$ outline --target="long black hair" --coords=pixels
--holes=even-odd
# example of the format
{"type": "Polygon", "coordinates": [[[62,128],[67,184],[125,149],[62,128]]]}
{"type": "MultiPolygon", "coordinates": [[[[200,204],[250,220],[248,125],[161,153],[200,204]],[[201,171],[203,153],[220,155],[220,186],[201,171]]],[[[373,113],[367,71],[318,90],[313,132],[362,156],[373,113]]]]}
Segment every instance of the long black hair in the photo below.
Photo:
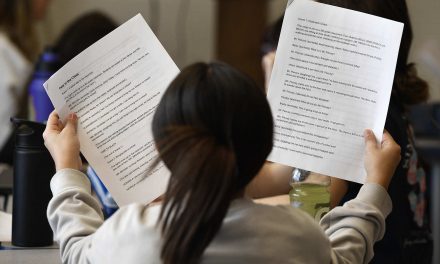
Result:
{"type": "Polygon", "coordinates": [[[171,172],[170,181],[165,195],[159,223],[163,234],[163,244],[161,256],[164,263],[198,263],[204,251],[220,228],[231,201],[244,192],[244,188],[254,177],[262,166],[272,147],[273,123],[269,106],[264,94],[251,79],[226,64],[218,63],[198,63],[185,68],[170,85],[158,105],[153,121],[153,134],[160,157],[171,172]]]}
{"type": "Polygon", "coordinates": [[[67,26],[59,37],[54,45],[54,49],[59,57],[60,63],[62,66],[91,45],[112,31],[117,28],[117,24],[107,15],[99,11],[92,11],[92,12],[84,14],[77,18],[67,26]]]}

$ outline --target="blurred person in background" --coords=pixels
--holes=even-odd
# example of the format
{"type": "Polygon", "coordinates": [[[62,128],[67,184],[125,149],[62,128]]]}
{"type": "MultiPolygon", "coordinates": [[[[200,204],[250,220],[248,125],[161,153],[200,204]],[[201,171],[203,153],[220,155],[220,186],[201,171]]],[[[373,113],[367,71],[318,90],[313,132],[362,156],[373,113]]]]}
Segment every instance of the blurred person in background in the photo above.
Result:
{"type": "MultiPolygon", "coordinates": [[[[401,147],[401,159],[390,184],[389,191],[393,204],[393,210],[386,220],[386,232],[384,238],[375,245],[374,249],[375,255],[371,263],[431,263],[433,245],[428,202],[429,196],[429,182],[422,163],[416,152],[413,132],[408,117],[409,106],[428,101],[429,91],[427,82],[418,77],[414,62],[409,64],[408,60],[412,39],[412,30],[407,7],[405,0],[375,0],[365,1],[343,0],[319,0],[319,2],[354,10],[378,16],[404,23],[404,29],[401,41],[385,128],[401,147]]],[[[258,175],[248,188],[247,192],[254,197],[261,197],[273,195],[286,194],[290,188],[289,182],[293,168],[275,163],[267,162],[258,175]]],[[[262,50],[262,67],[266,77],[266,92],[275,59],[275,54],[284,17],[280,17],[267,31],[263,37],[262,50]]],[[[331,202],[332,208],[355,197],[362,185],[356,183],[344,181],[336,178],[331,178],[331,202]]]]}
{"type": "MultiPolygon", "coordinates": [[[[365,1],[343,0],[320,0],[320,2],[367,13],[403,23],[404,28],[399,51],[391,97],[385,127],[401,147],[401,155],[402,159],[397,168],[390,184],[389,193],[393,203],[393,211],[386,220],[386,232],[384,238],[374,246],[375,256],[370,263],[419,263],[431,263],[433,246],[428,202],[429,198],[428,189],[429,181],[425,172],[422,161],[418,155],[415,147],[413,131],[408,116],[408,111],[410,106],[427,101],[429,94],[429,88],[427,82],[418,77],[415,64],[408,61],[413,35],[407,6],[405,0],[375,0],[365,1]]],[[[349,200],[356,195],[361,185],[356,183],[342,181],[338,181],[340,191],[334,195],[339,196],[345,194],[342,199],[342,203],[349,200]]]]}
{"type": "Polygon", "coordinates": [[[49,0],[0,0],[0,163],[4,163],[12,165],[13,141],[13,129],[9,120],[11,116],[26,115],[25,108],[27,104],[26,84],[32,69],[32,64],[39,50],[36,36],[34,30],[34,22],[42,19],[45,15],[49,0]]]}
{"type": "Polygon", "coordinates": [[[77,18],[67,26],[59,37],[54,45],[54,50],[58,56],[61,65],[65,64],[91,45],[115,29],[118,25],[109,16],[97,11],[92,11],[77,18]]]}

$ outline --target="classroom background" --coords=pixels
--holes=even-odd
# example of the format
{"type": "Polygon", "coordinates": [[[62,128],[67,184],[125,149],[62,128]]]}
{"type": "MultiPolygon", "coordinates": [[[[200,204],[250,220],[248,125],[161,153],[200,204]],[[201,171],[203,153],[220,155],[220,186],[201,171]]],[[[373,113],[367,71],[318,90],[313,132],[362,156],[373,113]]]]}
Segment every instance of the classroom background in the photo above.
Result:
{"type": "MultiPolygon", "coordinates": [[[[261,52],[260,48],[263,32],[284,13],[287,0],[121,0],[51,0],[45,17],[36,24],[40,53],[46,47],[53,45],[69,24],[82,15],[94,11],[99,11],[110,17],[119,25],[126,21],[138,13],[141,13],[171,57],[181,69],[195,62],[218,60],[226,62],[248,74],[261,86],[265,85],[261,62],[261,52]]],[[[415,109],[413,118],[419,145],[422,150],[421,155],[429,160],[432,166],[432,197],[435,249],[440,249],[440,199],[440,121],[440,0],[406,0],[410,13],[414,37],[409,62],[415,62],[420,77],[429,83],[430,89],[429,107],[415,109]],[[437,118],[437,127],[431,123],[431,115],[437,118]]],[[[7,190],[0,197],[0,210],[11,214],[12,208],[11,180],[6,189],[0,181],[0,190],[7,190]]],[[[434,258],[440,261],[440,250],[437,250],[434,258]]],[[[4,218],[0,218],[0,227],[4,224],[4,218]]],[[[10,226],[11,216],[7,219],[10,226]]]]}
{"type": "MultiPolygon", "coordinates": [[[[117,22],[122,23],[138,13],[142,14],[177,65],[181,68],[197,61],[208,61],[216,59],[225,61],[251,75],[262,85],[263,81],[259,56],[261,35],[265,28],[283,14],[287,0],[127,0],[123,1],[113,0],[53,0],[50,5],[46,17],[38,26],[40,40],[43,45],[52,43],[66,26],[80,15],[90,11],[97,10],[104,12],[117,22]]],[[[440,19],[438,15],[440,11],[440,0],[409,0],[407,2],[412,22],[414,35],[413,46],[411,50],[410,61],[416,62],[420,77],[428,81],[431,87],[431,101],[440,101],[440,29],[440,19]]]]}
{"type": "MultiPolygon", "coordinates": [[[[50,6],[46,17],[39,26],[39,33],[42,44],[51,44],[67,24],[82,14],[94,10],[101,11],[112,18],[118,23],[122,23],[136,14],[141,13],[180,69],[196,61],[222,60],[230,64],[250,75],[263,87],[264,78],[261,66],[260,48],[263,32],[284,13],[287,0],[128,0],[124,1],[112,0],[79,0],[75,1],[63,0],[54,0],[50,6]]],[[[440,0],[407,0],[414,35],[409,62],[415,62],[420,77],[428,82],[430,87],[429,107],[425,106],[415,109],[414,124],[422,152],[430,162],[437,162],[437,169],[433,169],[432,186],[440,186],[440,174],[438,162],[439,150],[438,135],[436,143],[432,143],[432,135],[439,132],[430,123],[430,116],[434,115],[432,105],[436,105],[437,113],[440,105],[440,19],[440,0]],[[428,140],[423,140],[427,134],[428,140]]],[[[438,188],[433,187],[433,223],[440,220],[440,196],[438,188]]],[[[435,238],[435,248],[439,248],[440,240],[440,225],[434,225],[433,230],[435,238]]],[[[438,251],[434,259],[440,259],[438,251]]]]}

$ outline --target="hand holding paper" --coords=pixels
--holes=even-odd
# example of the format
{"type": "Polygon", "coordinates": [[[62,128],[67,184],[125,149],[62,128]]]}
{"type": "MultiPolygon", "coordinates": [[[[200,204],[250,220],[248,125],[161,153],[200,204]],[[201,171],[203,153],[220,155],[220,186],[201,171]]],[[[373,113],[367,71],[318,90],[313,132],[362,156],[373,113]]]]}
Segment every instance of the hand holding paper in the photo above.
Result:
{"type": "Polygon", "coordinates": [[[78,135],[81,146],[81,151],[108,189],[119,206],[134,202],[149,203],[163,193],[168,182],[168,172],[162,164],[147,176],[147,170],[150,164],[157,156],[150,127],[153,114],[162,94],[179,71],[177,67],[153,33],[141,15],[137,15],[84,51],[68,63],[45,83],[46,91],[63,121],[69,113],[76,113],[78,117],[78,135]]]}
{"type": "Polygon", "coordinates": [[[381,144],[377,144],[376,138],[371,130],[366,130],[364,134],[365,140],[365,159],[364,163],[367,174],[366,182],[375,183],[381,185],[387,190],[395,170],[400,160],[400,149],[399,145],[395,142],[391,135],[386,131],[384,132],[383,137],[381,144]]]}
{"type": "Polygon", "coordinates": [[[69,115],[65,125],[62,124],[57,113],[54,110],[50,115],[47,122],[46,128],[43,134],[46,148],[48,149],[55,163],[56,169],[58,171],[67,168],[81,170],[80,148],[80,144],[77,134],[77,116],[74,114],[69,115]]]}
{"type": "Polygon", "coordinates": [[[364,144],[363,130],[371,127],[380,142],[382,135],[391,91],[403,24],[382,18],[350,10],[306,0],[289,1],[286,11],[269,88],[268,99],[271,105],[275,123],[275,135],[274,148],[269,158],[272,161],[324,174],[362,183],[366,175],[363,163],[364,144]]]}

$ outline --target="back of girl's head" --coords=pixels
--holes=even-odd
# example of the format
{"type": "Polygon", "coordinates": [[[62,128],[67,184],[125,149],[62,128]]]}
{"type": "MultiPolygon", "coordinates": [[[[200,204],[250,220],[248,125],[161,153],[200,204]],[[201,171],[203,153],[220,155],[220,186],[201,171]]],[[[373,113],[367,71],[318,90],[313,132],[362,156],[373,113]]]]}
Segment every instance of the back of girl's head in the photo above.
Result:
{"type": "Polygon", "coordinates": [[[413,63],[408,63],[408,59],[412,41],[412,30],[407,6],[405,0],[368,0],[364,1],[356,0],[316,0],[319,2],[354,10],[378,16],[403,23],[404,24],[404,28],[397,61],[395,77],[393,87],[393,92],[404,104],[409,105],[419,103],[427,100],[429,96],[428,84],[423,80],[417,76],[417,72],[413,63]]]}
{"type": "Polygon", "coordinates": [[[61,65],[63,65],[94,43],[109,33],[117,27],[117,25],[113,20],[103,13],[96,11],[91,12],[81,16],[75,20],[66,28],[58,39],[54,46],[54,48],[59,57],[61,65]]]}
{"type": "Polygon", "coordinates": [[[198,63],[184,69],[170,85],[158,105],[153,122],[153,133],[160,157],[172,173],[165,196],[161,216],[161,222],[164,242],[162,250],[162,257],[165,263],[191,263],[198,262],[205,249],[218,231],[232,199],[240,195],[245,187],[261,168],[272,147],[273,124],[269,106],[262,90],[257,87],[253,81],[228,65],[219,63],[198,63]]]}

